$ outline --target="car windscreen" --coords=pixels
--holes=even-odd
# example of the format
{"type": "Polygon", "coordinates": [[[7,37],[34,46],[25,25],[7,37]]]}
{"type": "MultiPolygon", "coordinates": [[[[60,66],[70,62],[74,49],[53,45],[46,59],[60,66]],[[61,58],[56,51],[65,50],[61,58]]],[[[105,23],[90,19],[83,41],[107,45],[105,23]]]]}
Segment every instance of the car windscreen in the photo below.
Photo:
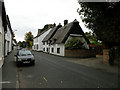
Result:
{"type": "Polygon", "coordinates": [[[23,50],[19,51],[19,56],[21,56],[32,55],[32,53],[30,51],[26,50],[23,50]]]}

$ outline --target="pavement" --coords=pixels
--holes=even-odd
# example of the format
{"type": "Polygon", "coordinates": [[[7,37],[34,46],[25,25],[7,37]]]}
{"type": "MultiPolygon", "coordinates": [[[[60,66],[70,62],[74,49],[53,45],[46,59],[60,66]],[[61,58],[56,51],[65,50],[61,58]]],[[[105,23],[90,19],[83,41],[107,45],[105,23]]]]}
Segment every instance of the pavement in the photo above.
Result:
{"type": "Polygon", "coordinates": [[[89,67],[90,67],[101,70],[112,73],[117,74],[118,74],[118,64],[116,64],[112,66],[110,66],[103,64],[103,56],[101,55],[96,55],[96,57],[92,58],[69,58],[69,60],[67,60],[67,61],[79,64],[89,67]]]}
{"type": "Polygon", "coordinates": [[[2,61],[0,57],[0,68],[1,68],[3,64],[3,59],[2,61]]]}

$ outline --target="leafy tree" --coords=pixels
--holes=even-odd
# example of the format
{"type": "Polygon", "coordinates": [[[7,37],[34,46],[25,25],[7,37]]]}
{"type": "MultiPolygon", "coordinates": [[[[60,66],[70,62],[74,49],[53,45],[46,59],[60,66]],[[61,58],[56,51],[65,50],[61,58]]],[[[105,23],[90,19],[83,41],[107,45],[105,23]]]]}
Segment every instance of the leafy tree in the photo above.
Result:
{"type": "Polygon", "coordinates": [[[78,9],[79,14],[80,14],[83,21],[84,22],[86,23],[86,27],[87,27],[93,31],[93,33],[95,33],[97,37],[97,39],[101,40],[105,44],[110,48],[114,46],[114,45],[118,45],[120,41],[120,36],[119,38],[120,32],[120,13],[119,15],[120,7],[120,2],[95,2],[91,3],[85,2],[80,2],[80,0],[78,0],[79,3],[81,7],[81,9],[78,9]]]}
{"type": "Polygon", "coordinates": [[[83,47],[84,42],[81,42],[81,39],[76,38],[73,38],[69,39],[65,45],[65,48],[68,49],[72,50],[73,49],[85,49],[84,45],[83,47]]]}
{"type": "Polygon", "coordinates": [[[91,44],[97,45],[101,45],[102,43],[102,42],[98,40],[96,35],[94,33],[90,32],[86,32],[85,34],[86,36],[89,40],[91,44]]]}
{"type": "Polygon", "coordinates": [[[21,48],[26,48],[26,42],[24,40],[23,42],[19,41],[18,44],[21,48]]]}
{"type": "Polygon", "coordinates": [[[22,42],[20,41],[19,40],[18,44],[21,48],[22,46],[22,42]]]}
{"type": "Polygon", "coordinates": [[[33,44],[33,37],[32,32],[29,32],[25,34],[25,41],[28,48],[32,48],[33,44]]]}
{"type": "Polygon", "coordinates": [[[24,40],[22,43],[22,47],[25,48],[26,48],[26,42],[24,40]]]}

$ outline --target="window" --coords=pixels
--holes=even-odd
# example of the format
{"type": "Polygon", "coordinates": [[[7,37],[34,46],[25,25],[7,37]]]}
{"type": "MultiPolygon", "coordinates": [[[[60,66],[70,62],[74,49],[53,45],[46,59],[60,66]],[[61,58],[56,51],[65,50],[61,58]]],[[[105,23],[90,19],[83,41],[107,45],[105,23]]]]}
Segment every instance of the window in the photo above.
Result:
{"type": "Polygon", "coordinates": [[[20,50],[18,54],[20,56],[32,55],[32,53],[28,50],[20,50]]]}
{"type": "Polygon", "coordinates": [[[43,45],[45,45],[45,42],[43,42],[43,45]]]}
{"type": "Polygon", "coordinates": [[[43,51],[45,51],[45,48],[43,48],[43,51]]]}
{"type": "Polygon", "coordinates": [[[47,53],[49,51],[48,47],[47,49],[47,53]]]}
{"type": "Polygon", "coordinates": [[[53,49],[52,47],[51,52],[54,52],[54,48],[53,49]]]}
{"type": "Polygon", "coordinates": [[[37,44],[37,48],[38,50],[38,46],[37,44]]]}
{"type": "Polygon", "coordinates": [[[60,53],[60,48],[57,48],[57,53],[60,53]]]}

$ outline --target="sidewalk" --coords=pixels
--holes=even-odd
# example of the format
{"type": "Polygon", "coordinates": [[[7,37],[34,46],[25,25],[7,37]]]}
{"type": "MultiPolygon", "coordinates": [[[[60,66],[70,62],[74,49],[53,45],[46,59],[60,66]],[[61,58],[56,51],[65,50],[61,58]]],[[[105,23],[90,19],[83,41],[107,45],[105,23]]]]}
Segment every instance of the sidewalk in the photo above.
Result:
{"type": "Polygon", "coordinates": [[[103,56],[96,56],[96,58],[68,58],[70,59],[66,61],[68,61],[79,64],[84,65],[88,67],[90,67],[100,70],[106,71],[111,73],[118,74],[118,65],[110,66],[106,66],[108,65],[103,64],[103,56]]]}
{"type": "Polygon", "coordinates": [[[0,60],[0,68],[1,68],[3,64],[3,60],[0,60]]]}

